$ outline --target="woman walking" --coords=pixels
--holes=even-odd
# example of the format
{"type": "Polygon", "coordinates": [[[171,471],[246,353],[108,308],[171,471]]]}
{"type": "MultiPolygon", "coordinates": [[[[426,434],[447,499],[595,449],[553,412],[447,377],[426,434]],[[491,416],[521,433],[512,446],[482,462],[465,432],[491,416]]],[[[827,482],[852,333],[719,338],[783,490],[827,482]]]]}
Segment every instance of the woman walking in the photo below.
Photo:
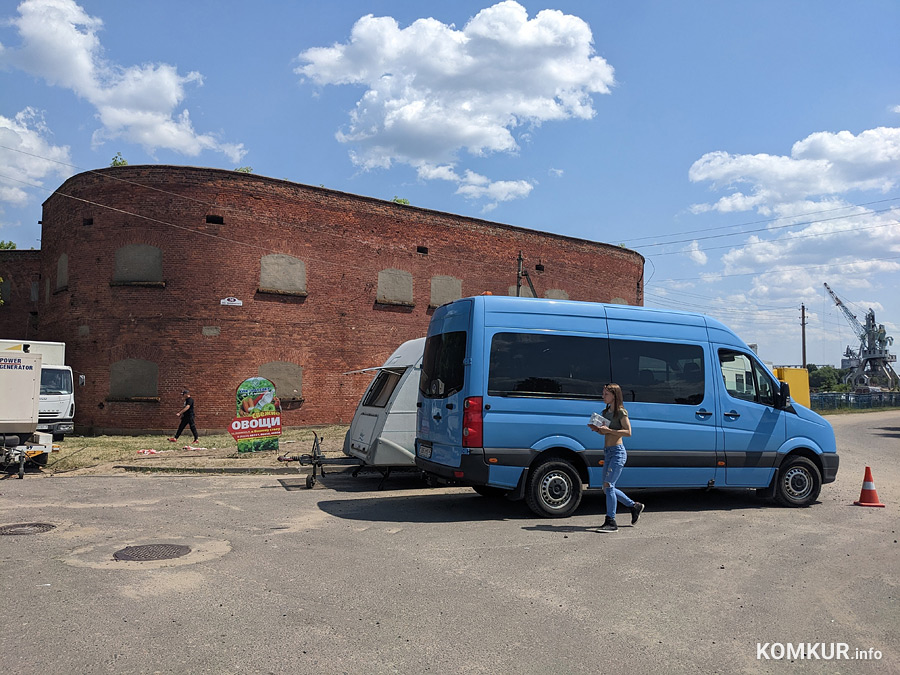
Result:
{"type": "Polygon", "coordinates": [[[589,423],[589,428],[605,436],[604,455],[603,487],[606,494],[606,518],[599,530],[610,532],[617,531],[616,514],[617,502],[622,502],[631,512],[632,525],[636,524],[644,508],[642,503],[633,501],[615,485],[626,463],[627,455],[622,438],[632,436],[630,419],[623,403],[623,395],[619,385],[612,383],[605,385],[602,393],[603,399],[607,406],[602,415],[609,420],[608,425],[598,426],[589,423]]]}

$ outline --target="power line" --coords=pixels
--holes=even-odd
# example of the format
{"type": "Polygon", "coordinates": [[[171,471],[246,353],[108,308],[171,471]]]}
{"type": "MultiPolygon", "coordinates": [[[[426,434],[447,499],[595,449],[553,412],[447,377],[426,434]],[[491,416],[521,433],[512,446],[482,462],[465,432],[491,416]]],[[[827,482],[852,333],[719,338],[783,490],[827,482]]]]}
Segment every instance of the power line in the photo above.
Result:
{"type": "MultiPolygon", "coordinates": [[[[803,213],[790,216],[780,216],[773,218],[746,222],[738,224],[684,231],[672,236],[680,236],[700,232],[707,232],[773,222],[789,218],[804,217],[853,208],[858,208],[883,203],[900,200],[900,196],[858,204],[854,204],[817,211],[803,213]]],[[[755,230],[738,232],[730,235],[719,235],[723,236],[734,236],[761,231],[769,231],[783,227],[789,227],[826,221],[831,219],[815,220],[806,223],[802,222],[785,225],[777,228],[763,228],[755,230]]],[[[624,242],[636,242],[648,239],[655,239],[658,235],[629,239],[624,242]]],[[[649,244],[654,246],[678,243],[684,243],[680,241],[672,241],[649,244]]],[[[684,241],[693,241],[692,238],[684,241]]]]}
{"type": "MultiPolygon", "coordinates": [[[[896,226],[898,222],[891,222],[875,225],[865,226],[812,234],[778,237],[766,240],[738,245],[727,245],[697,249],[697,252],[704,252],[725,249],[739,250],[761,245],[769,245],[775,242],[784,241],[794,241],[803,239],[823,237],[848,232],[854,232],[896,226]]],[[[886,209],[870,211],[850,216],[844,216],[795,224],[794,226],[807,225],[867,215],[871,215],[895,211],[897,207],[892,207],[886,209]]],[[[655,254],[651,257],[659,257],[671,255],[681,255],[692,252],[682,250],[655,254]]],[[[709,237],[705,237],[668,243],[683,243],[688,241],[692,242],[724,236],[737,236],[735,235],[715,235],[709,237]]],[[[666,244],[653,244],[652,246],[666,244]]]]}

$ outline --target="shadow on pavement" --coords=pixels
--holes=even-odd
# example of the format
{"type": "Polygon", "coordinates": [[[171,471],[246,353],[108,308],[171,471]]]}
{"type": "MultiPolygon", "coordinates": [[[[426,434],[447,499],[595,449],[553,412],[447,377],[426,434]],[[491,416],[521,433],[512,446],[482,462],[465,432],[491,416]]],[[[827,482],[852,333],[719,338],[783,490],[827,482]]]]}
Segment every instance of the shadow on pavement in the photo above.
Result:
{"type": "MultiPolygon", "coordinates": [[[[393,469],[387,479],[375,469],[365,468],[354,478],[352,472],[346,471],[327,473],[323,476],[316,475],[316,489],[324,488],[340,492],[376,492],[380,489],[387,491],[422,489],[427,487],[421,473],[418,469],[393,469]]],[[[286,491],[307,490],[305,474],[300,476],[277,480],[286,491]]]]}
{"type": "Polygon", "coordinates": [[[879,427],[878,430],[887,433],[877,433],[874,435],[890,438],[900,438],[900,427],[879,427]]]}
{"type": "MultiPolygon", "coordinates": [[[[565,519],[541,519],[530,511],[524,501],[512,502],[502,498],[486,498],[475,493],[445,492],[437,488],[431,493],[349,499],[324,499],[317,504],[325,512],[338,517],[365,521],[430,523],[505,520],[529,520],[541,524],[528,529],[568,532],[592,530],[601,524],[605,513],[605,495],[600,491],[586,492],[575,516],[596,516],[597,525],[585,526],[569,525],[565,519]]],[[[662,491],[630,490],[631,497],[646,504],[646,513],[701,512],[770,509],[780,509],[775,503],[757,498],[752,490],[668,490],[662,491]]],[[[422,490],[424,486],[419,479],[408,478],[405,488],[395,484],[387,488],[392,492],[404,489],[422,490]]],[[[621,527],[630,527],[630,515],[620,506],[621,527]]],[[[372,491],[372,487],[361,484],[357,489],[345,489],[341,491],[360,493],[372,491]]]]}

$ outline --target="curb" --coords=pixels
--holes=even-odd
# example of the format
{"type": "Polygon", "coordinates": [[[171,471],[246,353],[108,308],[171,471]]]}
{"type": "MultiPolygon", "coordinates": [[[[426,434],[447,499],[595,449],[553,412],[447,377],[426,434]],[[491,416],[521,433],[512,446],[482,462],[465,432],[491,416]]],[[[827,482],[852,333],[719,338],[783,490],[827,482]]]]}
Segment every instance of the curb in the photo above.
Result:
{"type": "MultiPolygon", "coordinates": [[[[131,472],[146,473],[172,473],[225,474],[238,475],[242,474],[261,475],[308,475],[312,473],[312,469],[292,467],[223,467],[219,468],[211,467],[180,467],[136,465],[114,465],[113,468],[131,472]]],[[[345,469],[329,469],[326,475],[352,472],[357,467],[349,467],[345,469]]]]}

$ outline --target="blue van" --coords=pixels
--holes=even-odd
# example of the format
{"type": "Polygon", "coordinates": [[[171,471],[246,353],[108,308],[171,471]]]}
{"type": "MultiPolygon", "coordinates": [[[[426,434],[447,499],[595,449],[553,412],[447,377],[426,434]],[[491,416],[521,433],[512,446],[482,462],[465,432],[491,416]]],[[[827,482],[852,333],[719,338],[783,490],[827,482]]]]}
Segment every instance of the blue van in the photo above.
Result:
{"type": "Polygon", "coordinates": [[[592,412],[603,412],[602,389],[610,381],[621,385],[634,435],[625,441],[629,460],[616,486],[623,488],[753,488],[787,506],[806,507],[817,499],[822,483],[834,482],[839,464],[833,428],[821,416],[790,400],[788,384],[780,382],[737,335],[715,319],[699,314],[597,303],[479,295],[454,301],[435,310],[428,330],[419,385],[416,431],[416,463],[433,481],[471,486],[482,495],[522,499],[540,517],[567,517],[578,507],[584,487],[602,488],[603,439],[586,426],[592,412]]]}

